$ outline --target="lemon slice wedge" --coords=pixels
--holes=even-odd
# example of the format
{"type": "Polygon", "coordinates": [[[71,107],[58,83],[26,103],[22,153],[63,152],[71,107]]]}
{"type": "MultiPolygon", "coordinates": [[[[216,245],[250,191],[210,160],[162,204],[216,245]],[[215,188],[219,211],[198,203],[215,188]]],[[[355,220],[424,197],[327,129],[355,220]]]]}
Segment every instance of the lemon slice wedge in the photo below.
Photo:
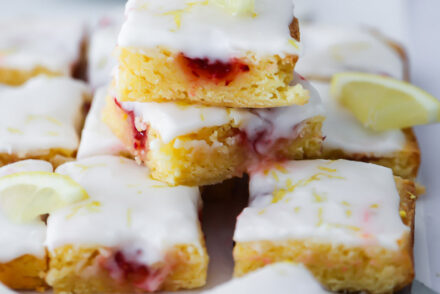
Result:
{"type": "Polygon", "coordinates": [[[212,0],[213,3],[218,6],[226,10],[230,13],[235,16],[238,15],[246,15],[255,16],[255,0],[212,0]]]}
{"type": "Polygon", "coordinates": [[[6,216],[14,222],[23,223],[35,220],[41,215],[49,213],[66,206],[89,198],[87,192],[78,184],[68,177],[63,175],[47,172],[21,172],[0,178],[0,208],[6,216]]]}
{"type": "Polygon", "coordinates": [[[350,110],[363,125],[377,131],[382,131],[394,129],[400,129],[413,126],[439,122],[440,120],[440,101],[425,91],[417,87],[406,82],[383,76],[363,73],[349,72],[334,75],[331,84],[331,94],[333,98],[338,100],[341,104],[350,110]]]}

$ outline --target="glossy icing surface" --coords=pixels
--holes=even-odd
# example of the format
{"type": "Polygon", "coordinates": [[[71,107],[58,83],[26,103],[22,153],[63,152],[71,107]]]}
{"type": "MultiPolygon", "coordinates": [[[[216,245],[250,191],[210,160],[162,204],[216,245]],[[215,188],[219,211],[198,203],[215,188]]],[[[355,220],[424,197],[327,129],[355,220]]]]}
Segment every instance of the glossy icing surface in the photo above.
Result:
{"type": "Polygon", "coordinates": [[[294,8],[291,0],[278,0],[275,6],[271,0],[255,0],[255,15],[235,16],[220,7],[204,0],[128,0],[126,7],[126,13],[127,19],[119,36],[119,46],[143,50],[147,50],[157,47],[164,47],[173,51],[182,52],[190,58],[206,58],[227,61],[234,57],[243,56],[248,52],[254,53],[258,56],[296,54],[300,53],[300,44],[290,36],[289,25],[294,17],[294,8]]]}
{"type": "Polygon", "coordinates": [[[90,110],[86,119],[85,125],[82,131],[81,141],[78,149],[77,158],[79,159],[92,156],[101,155],[117,155],[126,150],[120,140],[112,133],[110,129],[102,120],[102,112],[106,102],[107,93],[107,87],[102,87],[97,90],[90,110]]]}
{"type": "Polygon", "coordinates": [[[258,171],[251,175],[250,182],[250,205],[239,215],[233,241],[240,242],[269,240],[273,241],[286,240],[311,240],[318,242],[337,244],[343,244],[348,247],[359,246],[377,245],[392,250],[398,249],[398,241],[411,230],[404,225],[399,214],[399,207],[400,199],[391,170],[377,165],[343,160],[332,161],[322,160],[308,160],[283,163],[263,171],[258,171]]]}
{"type": "Polygon", "coordinates": [[[40,76],[32,79],[22,86],[18,87],[5,87],[0,89],[0,130],[0,153],[9,153],[25,154],[32,152],[57,148],[76,150],[79,142],[78,130],[82,117],[82,107],[85,101],[85,96],[89,94],[86,85],[81,82],[68,78],[52,78],[40,76]]]}
{"type": "Polygon", "coordinates": [[[243,294],[245,293],[260,294],[274,293],[281,294],[302,293],[307,294],[321,294],[330,293],[323,289],[316,279],[312,275],[304,266],[289,263],[276,263],[250,273],[243,277],[234,279],[212,290],[201,292],[205,294],[243,294]]]}
{"type": "Polygon", "coordinates": [[[301,35],[304,48],[304,54],[299,60],[296,70],[308,78],[312,77],[331,78],[332,75],[339,72],[356,71],[387,75],[399,79],[403,79],[404,75],[404,65],[401,57],[395,48],[391,47],[382,36],[366,29],[358,28],[349,28],[336,26],[313,24],[301,25],[301,35]]]}
{"type": "Polygon", "coordinates": [[[0,22],[0,34],[2,37],[0,41],[0,67],[23,70],[31,70],[37,66],[41,66],[55,72],[67,75],[71,74],[72,66],[79,60],[81,42],[84,36],[85,28],[83,24],[77,21],[57,19],[48,20],[26,19],[21,18],[14,21],[0,22]]]}
{"type": "MultiPolygon", "coordinates": [[[[40,220],[36,220],[28,223],[20,223],[20,224],[13,222],[6,217],[2,211],[0,201],[0,263],[5,263],[27,254],[42,258],[45,256],[45,250],[44,243],[46,235],[46,228],[44,222],[40,220]]],[[[37,160],[25,160],[1,167],[0,170],[0,177],[22,172],[38,171],[47,172],[52,172],[53,170],[52,166],[49,162],[37,160]]]]}
{"type": "Polygon", "coordinates": [[[137,165],[134,161],[120,157],[112,156],[99,156],[68,163],[57,168],[56,172],[69,176],[84,187],[90,196],[89,200],[52,213],[48,220],[47,247],[51,251],[61,246],[70,244],[83,247],[101,247],[114,248],[121,251],[126,256],[136,255],[137,262],[149,265],[163,260],[168,250],[175,245],[186,244],[201,248],[198,217],[198,210],[200,202],[199,188],[181,186],[171,187],[150,178],[148,169],[137,165]]]}

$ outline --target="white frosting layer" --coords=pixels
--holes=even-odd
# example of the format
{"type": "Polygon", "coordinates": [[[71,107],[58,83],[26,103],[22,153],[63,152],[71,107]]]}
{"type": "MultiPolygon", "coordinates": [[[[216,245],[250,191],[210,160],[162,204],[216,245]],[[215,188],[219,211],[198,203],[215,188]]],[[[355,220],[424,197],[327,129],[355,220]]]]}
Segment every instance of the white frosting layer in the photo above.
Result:
{"type": "Polygon", "coordinates": [[[269,293],[284,294],[300,293],[305,294],[329,294],[319,283],[307,269],[302,265],[290,264],[292,263],[278,263],[267,266],[254,272],[252,272],[243,277],[234,279],[229,282],[211,290],[202,292],[206,294],[243,294],[247,293],[258,294],[267,294],[269,293]]]}
{"type": "Polygon", "coordinates": [[[302,106],[296,105],[270,109],[245,109],[214,107],[201,105],[184,105],[173,103],[137,102],[120,102],[124,110],[129,111],[133,111],[136,117],[140,119],[144,126],[148,125],[160,134],[161,138],[164,143],[168,143],[179,136],[185,135],[196,132],[204,128],[220,126],[230,124],[246,132],[250,140],[265,131],[272,141],[281,138],[292,138],[293,131],[294,127],[305,120],[323,113],[323,108],[319,97],[316,91],[304,80],[297,81],[302,84],[305,88],[311,91],[311,96],[308,103],[302,106]]]}
{"type": "Polygon", "coordinates": [[[141,49],[150,49],[159,46],[165,47],[174,51],[181,52],[192,58],[208,58],[212,60],[228,60],[233,57],[242,56],[249,52],[253,52],[258,56],[296,54],[300,53],[300,45],[290,37],[289,25],[294,17],[292,0],[278,0],[276,5],[270,0],[255,0],[255,17],[249,16],[234,16],[223,9],[205,0],[128,0],[126,7],[126,13],[127,19],[121,30],[118,42],[120,46],[141,49]]]}
{"type": "Polygon", "coordinates": [[[409,232],[409,228],[403,224],[399,212],[400,199],[391,170],[387,168],[371,164],[341,160],[333,161],[319,160],[287,162],[280,167],[271,169],[267,172],[261,172],[251,175],[250,186],[250,204],[238,218],[234,239],[237,242],[269,240],[275,241],[282,240],[302,240],[306,239],[321,242],[349,246],[357,246],[378,245],[393,250],[398,249],[398,241],[405,233],[409,232]]]}
{"type": "Polygon", "coordinates": [[[406,142],[405,134],[400,130],[394,130],[382,132],[377,132],[364,127],[349,110],[344,108],[340,103],[331,97],[329,83],[314,82],[313,85],[319,93],[323,103],[326,108],[326,119],[323,124],[322,131],[325,138],[323,145],[324,149],[329,150],[342,150],[349,154],[363,154],[375,156],[386,156],[403,149],[406,142]]]}
{"type": "Polygon", "coordinates": [[[93,32],[90,39],[88,58],[88,74],[89,82],[94,90],[98,87],[103,86],[110,82],[112,72],[117,66],[116,50],[117,38],[121,25],[118,20],[111,18],[104,18],[97,26],[93,32]]]}
{"type": "Polygon", "coordinates": [[[81,82],[66,78],[52,78],[40,76],[29,81],[21,87],[7,87],[0,89],[0,153],[16,153],[23,155],[32,152],[60,148],[71,150],[76,150],[78,146],[78,130],[82,116],[82,108],[85,96],[88,92],[87,87],[81,82]]]}
{"type": "Polygon", "coordinates": [[[313,24],[311,25],[301,25],[301,37],[304,48],[304,54],[297,63],[296,70],[307,77],[330,77],[336,73],[348,71],[357,71],[388,75],[401,80],[404,76],[404,66],[402,58],[396,50],[386,43],[385,39],[365,29],[313,24]]]}
{"type": "Polygon", "coordinates": [[[193,244],[201,248],[198,218],[198,210],[200,198],[198,188],[181,186],[171,187],[150,178],[148,169],[137,165],[134,161],[120,157],[108,156],[100,156],[63,164],[55,172],[69,176],[84,187],[90,196],[90,200],[66,208],[51,214],[48,220],[47,247],[51,251],[61,246],[70,244],[80,247],[110,247],[119,250],[128,255],[134,252],[141,251],[137,262],[149,265],[162,260],[168,249],[177,244],[193,244]]]}
{"type": "Polygon", "coordinates": [[[17,292],[15,292],[12,290],[8,288],[1,283],[0,284],[0,294],[17,294],[17,292]]]}
{"type": "Polygon", "coordinates": [[[58,19],[47,20],[39,19],[26,20],[21,17],[18,21],[4,21],[0,22],[0,67],[23,70],[31,70],[37,66],[41,66],[55,72],[67,75],[71,73],[73,64],[77,62],[80,56],[80,48],[81,42],[84,36],[84,25],[76,21],[70,21],[58,19]]]}
{"type": "MultiPolygon", "coordinates": [[[[45,250],[44,243],[46,235],[46,228],[44,222],[37,220],[27,223],[14,223],[5,216],[1,208],[0,209],[0,263],[6,263],[26,254],[32,255],[41,258],[45,257],[45,250]]],[[[1,177],[21,172],[36,171],[51,172],[53,171],[52,165],[48,162],[36,160],[27,160],[0,167],[0,177],[1,177]]]]}
{"type": "Polygon", "coordinates": [[[77,157],[78,159],[98,155],[118,155],[125,151],[126,149],[120,140],[112,133],[110,129],[102,120],[102,112],[106,103],[107,91],[107,87],[102,87],[97,90],[90,110],[85,123],[82,133],[80,145],[78,149],[77,157]]]}

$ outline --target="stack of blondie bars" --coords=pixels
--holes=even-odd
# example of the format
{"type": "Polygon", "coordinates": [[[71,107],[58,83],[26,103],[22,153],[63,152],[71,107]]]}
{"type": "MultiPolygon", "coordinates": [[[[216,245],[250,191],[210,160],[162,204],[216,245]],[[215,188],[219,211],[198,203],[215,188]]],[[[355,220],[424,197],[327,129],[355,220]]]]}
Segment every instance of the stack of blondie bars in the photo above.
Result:
{"type": "Polygon", "coordinates": [[[70,36],[58,35],[61,25],[29,25],[27,30],[33,29],[48,37],[43,47],[20,30],[0,36],[0,61],[0,119],[0,281],[14,290],[42,290],[51,288],[58,293],[136,293],[200,288],[206,285],[209,259],[201,224],[202,192],[218,190],[220,194],[239,190],[225,188],[224,181],[246,175],[240,182],[249,186],[249,204],[238,217],[230,251],[235,261],[234,280],[204,293],[325,293],[348,292],[393,293],[411,284],[414,275],[413,244],[415,202],[419,193],[414,183],[420,162],[420,152],[412,129],[378,132],[366,128],[331,96],[329,83],[334,74],[350,71],[374,73],[407,80],[407,60],[401,48],[374,31],[308,24],[299,25],[292,0],[221,1],[195,0],[128,0],[124,22],[107,18],[92,26],[90,41],[79,23],[70,36]],[[33,208],[57,198],[40,196],[50,188],[61,195],[67,191],[62,186],[80,187],[85,196],[75,201],[58,203],[51,209],[30,217],[33,208]],[[82,72],[88,72],[90,86],[73,78],[82,72]],[[73,70],[74,66],[83,64],[88,59],[88,68],[73,70]],[[56,50],[56,58],[46,58],[56,50]],[[85,44],[90,44],[86,57],[85,44]]]}

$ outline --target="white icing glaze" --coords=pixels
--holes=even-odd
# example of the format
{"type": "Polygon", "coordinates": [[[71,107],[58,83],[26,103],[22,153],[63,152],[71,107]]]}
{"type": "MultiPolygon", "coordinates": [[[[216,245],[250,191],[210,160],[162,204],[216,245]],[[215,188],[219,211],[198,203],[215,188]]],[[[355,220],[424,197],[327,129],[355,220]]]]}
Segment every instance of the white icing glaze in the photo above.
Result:
{"type": "Polygon", "coordinates": [[[255,16],[234,16],[216,5],[210,4],[205,0],[128,0],[126,7],[126,13],[127,19],[121,30],[118,42],[120,46],[146,50],[160,46],[174,51],[181,52],[192,58],[208,58],[212,60],[228,60],[233,57],[242,56],[249,52],[253,52],[258,56],[296,54],[300,53],[300,45],[290,37],[289,25],[293,19],[293,5],[292,0],[277,0],[277,5],[274,5],[272,0],[255,0],[255,16]],[[289,42],[295,42],[295,46],[289,42]]]}
{"type": "Polygon", "coordinates": [[[276,263],[267,266],[254,272],[252,272],[243,277],[234,279],[211,290],[202,292],[205,294],[243,294],[247,293],[258,294],[266,294],[270,293],[283,294],[301,293],[304,294],[327,294],[332,293],[324,290],[317,280],[313,276],[304,266],[285,262],[286,263],[276,263]]]}
{"type": "Polygon", "coordinates": [[[13,21],[4,21],[0,22],[0,35],[2,36],[0,40],[0,67],[23,70],[31,70],[37,66],[41,66],[55,72],[67,75],[71,74],[73,64],[78,61],[80,54],[80,45],[84,35],[84,26],[81,22],[56,19],[49,20],[35,19],[26,20],[22,18],[13,21]]]}
{"type": "Polygon", "coordinates": [[[120,140],[112,133],[110,129],[102,120],[102,112],[106,102],[107,92],[107,87],[102,87],[97,90],[90,110],[85,123],[82,133],[80,145],[78,149],[77,157],[78,159],[98,155],[118,155],[125,151],[126,149],[120,140]]]}
{"type": "Polygon", "coordinates": [[[15,292],[5,286],[1,283],[0,284],[0,294],[17,294],[17,292],[15,292]]]}
{"type": "Polygon", "coordinates": [[[193,244],[201,249],[198,219],[198,210],[200,198],[198,188],[181,186],[171,187],[150,178],[148,169],[137,165],[134,161],[120,157],[110,156],[100,156],[63,164],[55,172],[69,176],[84,187],[90,196],[90,200],[66,208],[51,214],[48,220],[47,247],[51,251],[61,246],[71,244],[78,247],[107,247],[114,248],[128,254],[141,250],[137,262],[149,265],[162,260],[167,250],[178,244],[193,244]]]}
{"type": "Polygon", "coordinates": [[[382,132],[378,132],[365,128],[355,117],[352,113],[331,97],[329,84],[320,82],[313,82],[314,88],[318,90],[323,103],[326,108],[326,119],[323,124],[322,131],[325,138],[323,145],[324,149],[329,150],[342,150],[349,154],[361,154],[377,156],[386,156],[403,149],[406,142],[405,134],[400,130],[394,130],[382,132]]]}
{"type": "MultiPolygon", "coordinates": [[[[42,258],[45,256],[45,250],[44,243],[46,235],[46,228],[44,222],[37,220],[27,223],[14,223],[6,217],[0,207],[0,263],[5,263],[27,254],[42,258]]],[[[53,172],[52,165],[46,161],[34,160],[26,160],[7,165],[0,168],[0,177],[1,177],[21,172],[34,171],[53,172]]]]}
{"type": "Polygon", "coordinates": [[[404,74],[404,67],[402,59],[398,52],[388,44],[384,39],[368,30],[359,28],[350,28],[315,24],[301,25],[301,37],[304,48],[304,54],[298,62],[296,70],[307,77],[331,77],[334,73],[349,71],[356,71],[390,75],[395,78],[402,79],[404,74]]]}
{"type": "Polygon", "coordinates": [[[251,175],[250,186],[250,204],[238,218],[234,239],[237,242],[269,240],[302,240],[307,239],[315,241],[348,246],[358,246],[377,245],[393,250],[398,248],[398,241],[405,233],[409,232],[409,228],[403,224],[399,214],[399,206],[400,200],[391,169],[371,164],[341,160],[334,161],[318,160],[308,160],[283,163],[280,167],[271,169],[267,172],[262,171],[251,175]]]}
{"type": "Polygon", "coordinates": [[[88,59],[88,76],[91,86],[95,89],[98,87],[103,86],[110,82],[112,72],[117,65],[116,50],[117,38],[121,25],[119,20],[107,17],[102,19],[93,32],[90,39],[88,59]]]}
{"type": "Polygon", "coordinates": [[[296,105],[270,109],[239,109],[218,107],[199,105],[187,105],[183,106],[172,102],[161,103],[151,102],[120,102],[123,109],[129,112],[133,111],[136,117],[142,122],[140,126],[144,130],[147,124],[160,134],[161,138],[164,143],[168,143],[179,136],[185,135],[199,131],[200,129],[230,124],[246,132],[248,136],[251,140],[263,132],[270,134],[270,139],[274,141],[279,138],[292,138],[293,128],[303,121],[312,117],[323,114],[323,110],[319,96],[313,88],[304,80],[296,79],[295,82],[301,83],[305,88],[311,91],[311,96],[308,103],[302,106],[296,105]]]}
{"type": "Polygon", "coordinates": [[[81,82],[66,78],[52,78],[40,76],[29,81],[21,87],[8,87],[0,89],[0,130],[0,153],[16,153],[23,156],[31,152],[60,148],[71,150],[76,150],[79,142],[77,131],[81,121],[84,98],[88,91],[87,87],[81,82]]]}

